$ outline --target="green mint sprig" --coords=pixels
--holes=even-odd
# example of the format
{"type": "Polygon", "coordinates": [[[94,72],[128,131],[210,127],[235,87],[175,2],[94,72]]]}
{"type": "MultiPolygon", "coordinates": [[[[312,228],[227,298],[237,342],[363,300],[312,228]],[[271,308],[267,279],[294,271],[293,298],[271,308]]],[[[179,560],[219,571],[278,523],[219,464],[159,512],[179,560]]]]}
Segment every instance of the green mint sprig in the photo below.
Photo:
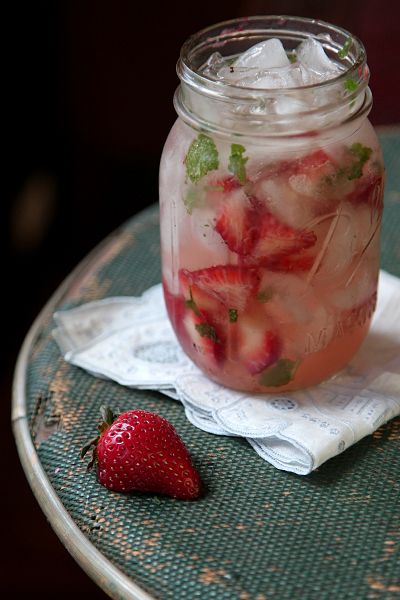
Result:
{"type": "Polygon", "coordinates": [[[344,83],[344,87],[346,91],[352,92],[356,91],[358,87],[358,81],[357,83],[354,79],[348,78],[344,83]]]}
{"type": "Polygon", "coordinates": [[[187,191],[186,195],[183,196],[183,202],[186,208],[188,214],[191,215],[196,205],[197,199],[197,195],[196,190],[194,186],[191,186],[187,191]]]}
{"type": "Polygon", "coordinates": [[[206,337],[210,339],[214,342],[216,343],[220,343],[220,339],[219,339],[215,329],[213,326],[206,322],[205,322],[194,325],[196,330],[197,330],[201,337],[206,337]]]}
{"type": "Polygon", "coordinates": [[[267,286],[266,288],[262,290],[257,293],[256,298],[260,303],[266,303],[272,298],[274,294],[274,290],[271,286],[267,286]]]}
{"type": "Polygon", "coordinates": [[[202,133],[200,133],[196,139],[192,141],[185,159],[186,171],[187,177],[195,184],[210,171],[218,169],[219,165],[219,157],[216,145],[212,138],[202,133]]]}
{"type": "Polygon", "coordinates": [[[191,309],[197,316],[200,316],[201,314],[199,309],[193,297],[192,289],[193,288],[189,287],[189,292],[190,296],[189,299],[185,300],[185,304],[187,308],[191,309]]]}
{"type": "Polygon", "coordinates": [[[229,157],[228,169],[237,177],[241,184],[245,183],[247,178],[245,165],[248,160],[248,157],[244,157],[243,155],[246,150],[245,147],[239,144],[231,144],[231,153],[229,157]]]}
{"type": "Polygon", "coordinates": [[[279,387],[288,384],[294,377],[299,362],[288,359],[279,359],[275,364],[265,370],[261,375],[259,382],[262,386],[279,387]]]}
{"type": "Polygon", "coordinates": [[[347,179],[352,180],[357,179],[361,177],[363,172],[363,168],[366,162],[368,161],[372,154],[372,149],[361,144],[362,143],[357,142],[352,145],[349,150],[354,159],[352,164],[348,167],[347,172],[347,179]]]}
{"type": "Polygon", "coordinates": [[[229,316],[229,320],[232,324],[233,323],[237,322],[238,317],[238,313],[237,309],[231,308],[228,311],[229,316]]]}
{"type": "Polygon", "coordinates": [[[353,38],[349,36],[341,49],[338,53],[338,57],[341,59],[344,59],[348,54],[353,42],[353,38]]]}

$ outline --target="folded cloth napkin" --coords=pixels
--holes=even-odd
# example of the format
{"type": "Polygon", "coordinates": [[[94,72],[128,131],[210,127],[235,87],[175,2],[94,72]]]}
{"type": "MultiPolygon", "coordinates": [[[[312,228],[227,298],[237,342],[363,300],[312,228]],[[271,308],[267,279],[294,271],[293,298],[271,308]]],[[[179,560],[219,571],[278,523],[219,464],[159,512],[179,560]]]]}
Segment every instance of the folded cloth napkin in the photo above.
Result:
{"type": "Polygon", "coordinates": [[[251,394],[228,389],[208,379],[181,350],[166,314],[161,285],[153,286],[140,297],[111,297],[88,303],[77,308],[57,312],[54,316],[57,328],[52,332],[65,360],[99,377],[111,379],[125,386],[155,390],[182,402],[188,420],[196,427],[213,434],[245,437],[259,455],[277,468],[300,474],[307,474],[332,457],[338,454],[400,413],[400,279],[381,271],[377,308],[370,331],[358,354],[344,370],[332,379],[316,387],[297,392],[274,394],[251,394]]]}

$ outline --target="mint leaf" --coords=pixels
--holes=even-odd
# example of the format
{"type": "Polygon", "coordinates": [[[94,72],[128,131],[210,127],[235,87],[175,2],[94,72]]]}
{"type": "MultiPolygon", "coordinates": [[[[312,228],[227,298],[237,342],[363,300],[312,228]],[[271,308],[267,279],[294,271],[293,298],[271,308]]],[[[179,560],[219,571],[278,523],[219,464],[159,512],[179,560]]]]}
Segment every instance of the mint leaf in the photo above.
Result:
{"type": "Polygon", "coordinates": [[[289,60],[292,64],[296,62],[297,60],[297,56],[295,51],[287,51],[286,53],[289,60]]]}
{"type": "Polygon", "coordinates": [[[205,322],[203,323],[197,324],[195,325],[195,329],[197,330],[201,337],[206,337],[210,339],[214,342],[216,343],[220,343],[220,341],[216,332],[215,328],[209,324],[205,322]]]}
{"type": "Polygon", "coordinates": [[[348,54],[353,41],[352,37],[349,37],[341,49],[338,53],[338,57],[341,59],[345,58],[348,54]]]}
{"type": "Polygon", "coordinates": [[[192,141],[185,159],[187,177],[195,184],[210,171],[213,170],[218,169],[219,163],[218,151],[214,141],[208,136],[201,133],[196,139],[192,141]]]}
{"type": "Polygon", "coordinates": [[[229,316],[229,321],[232,323],[236,322],[238,318],[238,313],[237,309],[232,308],[228,310],[229,316]]]}
{"type": "Polygon", "coordinates": [[[355,156],[361,161],[363,162],[363,165],[369,159],[372,153],[372,149],[369,147],[364,146],[360,143],[354,143],[350,148],[350,152],[355,156]]]}
{"type": "Polygon", "coordinates": [[[248,157],[243,157],[243,153],[247,150],[242,145],[238,144],[231,144],[231,153],[229,159],[228,167],[229,171],[233,173],[243,185],[246,181],[246,174],[245,165],[248,160],[248,157]]]}
{"type": "Polygon", "coordinates": [[[347,91],[352,92],[356,91],[358,87],[358,83],[354,80],[350,78],[348,78],[344,83],[344,87],[347,91]]]}
{"type": "Polygon", "coordinates": [[[273,287],[269,286],[264,289],[259,291],[256,296],[257,300],[261,303],[265,303],[269,301],[273,296],[274,292],[273,287]]]}
{"type": "Polygon", "coordinates": [[[189,288],[190,298],[187,300],[185,300],[185,304],[187,308],[191,309],[197,316],[200,316],[200,311],[197,306],[194,300],[192,292],[192,288],[191,287],[189,288]]]}
{"type": "Polygon", "coordinates": [[[368,147],[364,146],[360,143],[355,143],[349,148],[350,152],[355,159],[352,164],[348,167],[347,174],[348,179],[351,180],[356,179],[361,177],[363,172],[363,166],[369,159],[372,154],[372,149],[368,147]]]}
{"type": "Polygon", "coordinates": [[[196,204],[197,196],[196,190],[193,186],[188,189],[188,190],[185,196],[183,196],[183,202],[186,208],[188,214],[191,215],[196,204]]]}
{"type": "Polygon", "coordinates": [[[299,362],[288,359],[280,359],[272,366],[266,369],[261,375],[259,382],[261,385],[273,387],[279,387],[288,384],[293,378],[299,362]]]}

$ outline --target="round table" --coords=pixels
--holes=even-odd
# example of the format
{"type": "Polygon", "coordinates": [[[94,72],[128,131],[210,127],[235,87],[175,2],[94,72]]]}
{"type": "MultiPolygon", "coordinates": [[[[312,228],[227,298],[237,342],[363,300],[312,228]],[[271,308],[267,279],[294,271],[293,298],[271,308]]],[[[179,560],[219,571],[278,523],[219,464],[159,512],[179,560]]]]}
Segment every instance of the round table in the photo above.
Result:
{"type": "MultiPolygon", "coordinates": [[[[400,419],[395,419],[304,478],[280,471],[260,459],[244,440],[208,434],[194,428],[185,418],[182,405],[155,392],[131,389],[94,377],[64,361],[52,336],[54,312],[106,296],[137,295],[160,280],[158,207],[153,205],[122,226],[90,254],[65,281],[38,316],[21,348],[14,379],[12,422],[21,462],[36,498],[59,538],[88,575],[113,598],[142,600],[151,598],[241,600],[352,598],[396,598],[400,592],[399,563],[400,419]],[[102,487],[80,458],[80,447],[95,434],[101,403],[123,411],[136,406],[157,412],[171,421],[185,441],[205,484],[206,492],[198,502],[184,502],[147,494],[117,494],[102,487]]],[[[400,220],[400,133],[398,129],[380,132],[388,175],[383,230],[382,267],[400,276],[398,231],[400,220]]]]}

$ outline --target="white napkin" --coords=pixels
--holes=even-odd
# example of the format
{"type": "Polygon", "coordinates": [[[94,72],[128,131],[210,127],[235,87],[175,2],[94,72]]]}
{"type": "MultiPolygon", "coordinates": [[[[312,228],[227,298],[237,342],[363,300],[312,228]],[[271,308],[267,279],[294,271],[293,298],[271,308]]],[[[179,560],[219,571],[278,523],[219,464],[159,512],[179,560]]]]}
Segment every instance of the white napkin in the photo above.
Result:
{"type": "Polygon", "coordinates": [[[155,390],[182,402],[187,418],[194,426],[213,434],[245,437],[258,454],[277,468],[300,474],[307,474],[332,457],[338,454],[400,413],[400,279],[381,271],[377,308],[370,332],[358,353],[345,370],[325,383],[303,391],[277,394],[251,394],[230,390],[211,381],[194,365],[181,349],[167,318],[161,286],[157,285],[148,290],[140,297],[112,297],[88,303],[77,308],[55,313],[56,328],[53,334],[66,361],[83,369],[98,377],[108,378],[126,386],[155,390]]]}

